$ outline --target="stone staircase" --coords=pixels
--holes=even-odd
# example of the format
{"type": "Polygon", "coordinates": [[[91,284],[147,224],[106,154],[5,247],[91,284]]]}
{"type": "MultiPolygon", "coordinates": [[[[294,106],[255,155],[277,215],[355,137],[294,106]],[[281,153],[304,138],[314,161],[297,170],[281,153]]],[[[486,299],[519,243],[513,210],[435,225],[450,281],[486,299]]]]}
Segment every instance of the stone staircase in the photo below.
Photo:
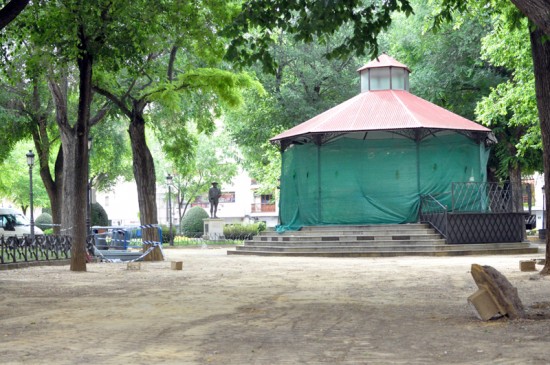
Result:
{"type": "Polygon", "coordinates": [[[341,226],[318,226],[304,227],[299,231],[289,231],[282,233],[270,231],[264,232],[232,250],[227,251],[228,255],[251,255],[345,257],[372,257],[395,256],[442,256],[465,255],[500,254],[525,254],[538,252],[538,247],[527,242],[517,243],[459,244],[447,244],[442,236],[427,224],[401,224],[397,225],[341,226]]]}

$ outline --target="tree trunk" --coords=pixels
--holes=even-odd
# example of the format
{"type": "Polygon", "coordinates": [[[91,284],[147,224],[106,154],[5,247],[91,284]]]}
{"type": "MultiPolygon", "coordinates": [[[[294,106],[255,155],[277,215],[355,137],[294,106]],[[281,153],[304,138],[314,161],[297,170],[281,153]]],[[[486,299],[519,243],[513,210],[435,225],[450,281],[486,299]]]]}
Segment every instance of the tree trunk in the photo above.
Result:
{"type": "Polygon", "coordinates": [[[52,89],[57,110],[57,122],[60,128],[62,146],[63,150],[63,176],[62,180],[63,190],[62,231],[72,238],[70,271],[86,271],[86,242],[87,236],[86,219],[87,195],[88,148],[87,144],[90,115],[90,108],[92,100],[92,73],[93,59],[86,49],[87,45],[82,25],[79,31],[81,54],[77,61],[79,72],[79,94],[77,118],[76,123],[72,127],[68,121],[68,116],[66,100],[60,88],[53,87],[52,89]]]}
{"type": "Polygon", "coordinates": [[[540,28],[543,33],[550,35],[550,3],[546,0],[511,0],[512,3],[527,17],[540,28]]]}
{"type": "MultiPolygon", "coordinates": [[[[54,172],[55,180],[52,176],[49,166],[49,152],[44,152],[44,154],[39,154],[40,170],[40,175],[48,195],[52,214],[53,229],[55,234],[61,234],[60,228],[62,212],[61,212],[63,204],[62,176],[63,160],[63,152],[61,147],[55,162],[54,172]]],[[[40,142],[35,140],[35,145],[40,142]]]]}
{"type": "Polygon", "coordinates": [[[71,260],[71,271],[86,271],[86,218],[85,214],[86,210],[86,183],[85,164],[87,148],[83,148],[82,144],[87,147],[87,142],[83,143],[80,140],[82,139],[74,129],[64,128],[61,131],[61,137],[63,148],[64,169],[63,182],[63,191],[62,226],[62,233],[72,237],[71,260]]]}
{"type": "MultiPolygon", "coordinates": [[[[26,111],[31,117],[31,133],[37,153],[37,159],[39,167],[39,172],[49,198],[52,215],[53,227],[55,235],[60,233],[62,198],[62,168],[63,162],[62,155],[62,148],[59,149],[55,164],[53,178],[50,168],[50,161],[51,145],[48,133],[48,116],[51,111],[49,107],[45,112],[42,108],[43,103],[39,89],[39,79],[32,79],[33,85],[32,101],[30,112],[26,111]]],[[[60,102],[65,103],[66,97],[66,93],[59,94],[59,98],[55,99],[52,88],[52,98],[60,102]]],[[[58,111],[65,110],[62,106],[58,111]]]]}
{"type": "Polygon", "coordinates": [[[62,234],[61,229],[62,218],[63,196],[63,191],[62,187],[63,179],[63,151],[61,146],[60,148],[55,162],[54,169],[54,175],[56,187],[55,193],[54,197],[50,199],[52,214],[52,218],[53,224],[57,224],[59,226],[54,226],[54,232],[57,234],[62,234]]]}
{"type": "MultiPolygon", "coordinates": [[[[544,31],[538,28],[533,31],[530,34],[535,77],[535,85],[537,101],[537,106],[542,137],[543,151],[545,190],[545,206],[550,207],[550,109],[550,42],[544,39],[544,31]]],[[[546,263],[541,272],[544,275],[550,275],[550,236],[546,234],[546,263]]],[[[546,213],[546,219],[545,226],[548,227],[549,215],[546,213]]]]}
{"type": "Polygon", "coordinates": [[[522,183],[521,176],[521,168],[518,162],[517,164],[510,166],[508,170],[509,177],[512,194],[512,212],[523,212],[523,191],[521,181],[522,183]]]}
{"type": "MultiPolygon", "coordinates": [[[[140,221],[141,225],[152,224],[158,224],[156,197],[156,179],[154,163],[151,153],[147,146],[145,134],[145,122],[142,113],[133,109],[131,122],[129,128],[129,132],[133,156],[133,164],[134,176],[136,181],[138,194],[138,202],[140,214],[140,221]]],[[[161,242],[162,237],[158,237],[157,231],[152,229],[143,229],[143,241],[161,242]]],[[[157,247],[147,256],[143,259],[149,261],[161,261],[163,258],[161,250],[157,247]]],[[[151,245],[144,244],[144,250],[147,250],[151,245]]]]}

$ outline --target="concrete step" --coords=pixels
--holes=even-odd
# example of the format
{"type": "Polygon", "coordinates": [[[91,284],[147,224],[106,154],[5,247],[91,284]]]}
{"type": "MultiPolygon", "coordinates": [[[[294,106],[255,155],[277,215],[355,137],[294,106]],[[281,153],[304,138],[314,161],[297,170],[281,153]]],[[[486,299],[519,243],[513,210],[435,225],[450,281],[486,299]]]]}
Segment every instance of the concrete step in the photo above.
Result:
{"type": "MultiPolygon", "coordinates": [[[[464,250],[478,250],[487,249],[488,245],[484,244],[452,245],[396,245],[374,246],[351,246],[349,245],[344,247],[340,246],[300,246],[269,246],[271,247],[249,245],[243,246],[236,246],[236,251],[262,251],[285,252],[330,252],[334,251],[359,252],[392,251],[441,251],[464,250]]],[[[527,246],[521,243],[491,244],[491,249],[503,249],[524,248],[527,246]]]]}
{"type": "Polygon", "coordinates": [[[269,242],[273,243],[280,242],[335,242],[339,241],[343,242],[346,241],[350,242],[363,241],[367,242],[378,241],[416,241],[437,240],[441,239],[441,235],[433,232],[429,234],[417,234],[395,235],[372,235],[368,234],[340,235],[321,235],[318,233],[306,235],[268,236],[256,236],[250,241],[255,242],[269,242]]]}
{"type": "MultiPolygon", "coordinates": [[[[367,251],[349,251],[345,250],[333,251],[317,251],[299,252],[277,251],[266,251],[234,250],[228,250],[227,255],[247,255],[270,256],[283,256],[290,257],[294,256],[317,257],[384,257],[407,256],[451,256],[474,255],[499,255],[512,254],[516,255],[523,254],[533,254],[538,253],[538,247],[531,246],[527,244],[523,247],[515,247],[505,248],[491,247],[492,244],[482,244],[483,248],[465,247],[457,247],[446,250],[430,250],[426,251],[410,250],[389,250],[367,251]]],[[[473,245],[464,245],[468,247],[473,245]]]]}
{"type": "Polygon", "coordinates": [[[341,226],[326,226],[304,227],[299,231],[288,231],[283,233],[271,232],[264,232],[232,250],[228,250],[228,255],[255,255],[340,257],[372,257],[420,255],[425,256],[450,255],[510,254],[525,254],[538,252],[538,247],[527,243],[508,243],[466,244],[458,245],[446,243],[443,237],[427,224],[405,224],[399,225],[341,226]]]}
{"type": "Polygon", "coordinates": [[[317,232],[334,230],[339,231],[360,231],[362,232],[375,230],[387,230],[387,229],[399,231],[413,229],[411,230],[422,229],[426,229],[430,230],[432,229],[428,224],[416,223],[410,224],[404,224],[382,225],[335,225],[313,226],[306,226],[302,227],[300,231],[286,231],[289,232],[304,232],[313,231],[317,232]]]}
{"type": "Polygon", "coordinates": [[[323,247],[338,246],[342,247],[351,246],[363,246],[367,247],[378,246],[386,246],[405,245],[409,246],[422,245],[445,245],[445,240],[441,238],[426,240],[410,239],[412,240],[364,240],[344,239],[337,241],[319,241],[309,240],[305,241],[299,240],[281,241],[277,242],[269,241],[261,241],[251,240],[243,242],[245,247],[250,246],[269,247],[273,246],[286,247],[312,247],[316,246],[323,247]]]}

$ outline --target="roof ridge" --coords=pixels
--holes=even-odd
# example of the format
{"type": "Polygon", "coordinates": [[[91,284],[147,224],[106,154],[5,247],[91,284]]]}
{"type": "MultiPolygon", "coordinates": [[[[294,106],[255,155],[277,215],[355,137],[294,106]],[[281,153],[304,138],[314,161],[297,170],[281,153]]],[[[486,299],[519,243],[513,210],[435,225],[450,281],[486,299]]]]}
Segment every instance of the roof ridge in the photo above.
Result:
{"type": "MultiPolygon", "coordinates": [[[[418,127],[422,127],[422,124],[416,116],[405,104],[401,99],[395,92],[398,90],[390,90],[392,94],[403,108],[406,112],[407,114],[411,116],[411,117],[418,126],[418,127]]],[[[397,91],[404,92],[408,92],[404,90],[399,90],[397,91]]]]}

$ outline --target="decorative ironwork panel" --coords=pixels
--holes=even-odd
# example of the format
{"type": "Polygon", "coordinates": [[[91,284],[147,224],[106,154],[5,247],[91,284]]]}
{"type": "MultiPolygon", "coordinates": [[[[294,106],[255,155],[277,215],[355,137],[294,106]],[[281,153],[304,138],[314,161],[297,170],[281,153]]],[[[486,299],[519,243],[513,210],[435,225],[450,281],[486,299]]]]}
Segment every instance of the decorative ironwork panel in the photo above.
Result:
{"type": "Polygon", "coordinates": [[[71,238],[67,236],[56,236],[52,235],[44,236],[36,236],[32,240],[30,236],[18,237],[8,237],[0,236],[0,263],[10,263],[49,260],[70,258],[71,238]]]}
{"type": "Polygon", "coordinates": [[[448,228],[446,238],[447,243],[453,244],[454,243],[494,243],[523,242],[524,226],[525,222],[523,213],[448,213],[448,228]]]}
{"type": "Polygon", "coordinates": [[[452,183],[452,204],[451,211],[456,212],[482,212],[503,213],[516,211],[513,202],[513,198],[514,194],[521,194],[521,192],[514,192],[509,183],[498,184],[500,183],[462,182],[460,183],[452,183]]]}

